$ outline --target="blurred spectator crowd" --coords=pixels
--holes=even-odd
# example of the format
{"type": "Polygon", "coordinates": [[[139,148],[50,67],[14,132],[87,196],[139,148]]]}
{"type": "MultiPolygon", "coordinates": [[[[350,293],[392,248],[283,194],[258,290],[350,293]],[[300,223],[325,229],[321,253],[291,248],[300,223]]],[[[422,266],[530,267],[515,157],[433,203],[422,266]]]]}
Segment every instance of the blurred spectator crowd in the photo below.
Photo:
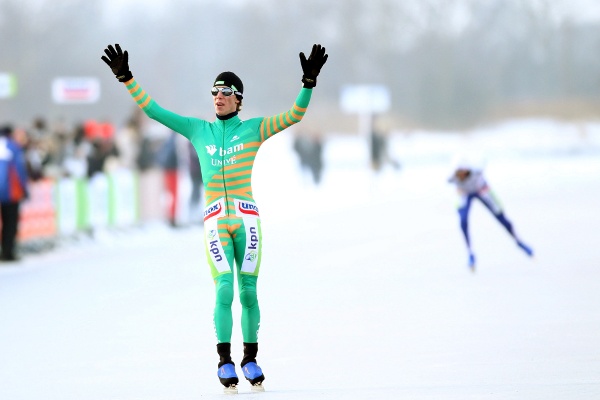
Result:
{"type": "Polygon", "coordinates": [[[28,174],[31,181],[36,181],[44,178],[57,179],[65,177],[82,178],[91,178],[95,173],[103,172],[108,174],[119,168],[142,171],[152,167],[155,163],[155,154],[161,141],[151,139],[143,131],[141,112],[134,112],[122,128],[117,128],[111,121],[86,120],[70,126],[62,120],[50,121],[41,116],[34,118],[29,126],[13,126],[13,138],[21,145],[24,150],[28,174]]]}

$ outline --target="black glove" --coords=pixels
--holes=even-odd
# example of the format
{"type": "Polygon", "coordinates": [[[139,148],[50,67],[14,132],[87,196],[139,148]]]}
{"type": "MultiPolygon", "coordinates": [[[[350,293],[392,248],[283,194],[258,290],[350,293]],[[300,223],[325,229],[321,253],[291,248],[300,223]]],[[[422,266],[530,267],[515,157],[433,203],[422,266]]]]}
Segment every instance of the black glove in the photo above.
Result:
{"type": "Polygon", "coordinates": [[[319,74],[321,69],[327,60],[328,56],[325,52],[325,48],[318,44],[314,44],[308,60],[303,52],[299,53],[303,74],[302,80],[304,88],[315,88],[317,81],[317,77],[319,74]]]}
{"type": "Polygon", "coordinates": [[[120,82],[126,82],[133,78],[133,76],[129,69],[128,62],[128,52],[126,51],[123,53],[119,44],[115,44],[116,49],[110,44],[104,51],[106,55],[101,57],[101,58],[111,69],[113,73],[120,82]]]}

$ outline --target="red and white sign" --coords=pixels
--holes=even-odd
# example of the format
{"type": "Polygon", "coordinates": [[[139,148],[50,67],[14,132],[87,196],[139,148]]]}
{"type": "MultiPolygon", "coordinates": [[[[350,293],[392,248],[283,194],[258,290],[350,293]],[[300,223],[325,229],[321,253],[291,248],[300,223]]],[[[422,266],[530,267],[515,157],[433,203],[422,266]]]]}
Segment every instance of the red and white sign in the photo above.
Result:
{"type": "Polygon", "coordinates": [[[97,78],[89,77],[63,77],[61,78],[55,78],[52,83],[52,95],[54,102],[61,104],[84,103],[94,103],[98,101],[100,96],[100,83],[97,78]]]}

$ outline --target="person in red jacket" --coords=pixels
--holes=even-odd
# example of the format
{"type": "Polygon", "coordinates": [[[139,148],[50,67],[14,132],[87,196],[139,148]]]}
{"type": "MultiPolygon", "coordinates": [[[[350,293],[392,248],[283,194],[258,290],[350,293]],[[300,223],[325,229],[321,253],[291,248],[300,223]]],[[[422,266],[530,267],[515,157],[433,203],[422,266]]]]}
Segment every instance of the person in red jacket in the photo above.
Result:
{"type": "Polygon", "coordinates": [[[11,126],[5,126],[0,129],[0,214],[2,222],[0,243],[1,247],[0,254],[0,260],[5,261],[14,261],[18,259],[15,250],[16,239],[18,230],[20,204],[27,196],[27,170],[25,158],[22,149],[12,137],[13,129],[11,126]]]}

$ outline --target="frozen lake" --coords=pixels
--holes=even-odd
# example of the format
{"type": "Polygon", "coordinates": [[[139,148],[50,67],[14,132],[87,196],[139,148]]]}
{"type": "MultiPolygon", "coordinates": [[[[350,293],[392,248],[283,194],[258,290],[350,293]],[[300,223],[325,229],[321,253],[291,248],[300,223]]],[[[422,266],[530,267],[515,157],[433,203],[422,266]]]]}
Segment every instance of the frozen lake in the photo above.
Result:
{"type": "MultiPolygon", "coordinates": [[[[240,382],[240,395],[247,399],[600,399],[600,156],[596,126],[584,138],[570,127],[532,125],[546,135],[520,133],[524,125],[504,127],[464,137],[417,134],[395,139],[392,149],[404,165],[400,171],[386,169],[378,174],[368,171],[359,141],[339,139],[327,143],[324,185],[315,188],[298,172],[288,138],[276,138],[261,150],[256,164],[254,187],[263,222],[263,261],[258,289],[262,316],[258,360],[265,373],[266,393],[251,393],[245,380],[240,382]],[[535,259],[529,259],[479,203],[472,206],[471,232],[479,266],[476,273],[468,271],[466,252],[458,224],[453,188],[447,184],[450,154],[462,148],[487,154],[487,176],[520,236],[535,249],[535,259]]],[[[118,232],[101,232],[96,239],[68,244],[46,254],[26,256],[19,265],[0,264],[0,400],[213,399],[225,397],[216,375],[217,356],[212,321],[214,288],[204,256],[201,226],[172,230],[160,224],[118,232]]],[[[232,347],[238,370],[242,352],[239,325],[235,323],[232,347]]],[[[239,320],[239,303],[234,301],[234,320],[239,320]]]]}

